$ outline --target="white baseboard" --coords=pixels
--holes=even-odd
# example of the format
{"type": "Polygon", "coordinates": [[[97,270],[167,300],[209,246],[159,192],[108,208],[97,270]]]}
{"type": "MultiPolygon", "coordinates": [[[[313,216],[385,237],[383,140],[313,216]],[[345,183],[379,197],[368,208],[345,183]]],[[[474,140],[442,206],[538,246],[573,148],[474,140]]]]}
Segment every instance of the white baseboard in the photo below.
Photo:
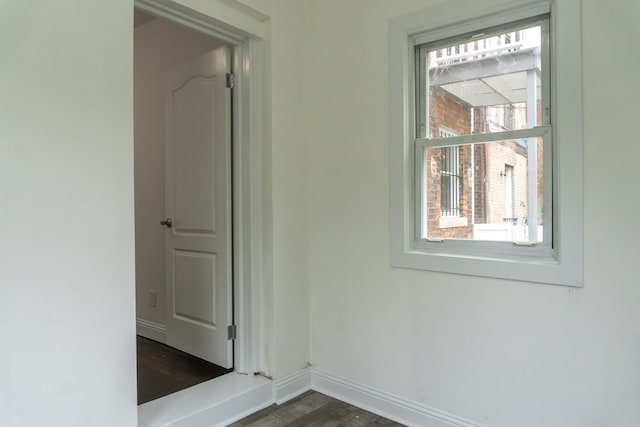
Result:
{"type": "Polygon", "coordinates": [[[139,335],[159,342],[166,343],[166,326],[161,324],[146,320],[141,318],[136,318],[136,333],[139,335]]]}
{"type": "Polygon", "coordinates": [[[138,427],[222,427],[239,420],[268,406],[273,403],[273,386],[272,381],[260,376],[251,376],[235,373],[231,373],[138,406],[138,427]]]}
{"type": "Polygon", "coordinates": [[[374,388],[315,368],[301,370],[278,380],[272,381],[260,376],[250,376],[234,373],[229,374],[145,404],[138,406],[139,427],[221,427],[239,420],[275,403],[280,405],[311,389],[408,426],[425,427],[487,427],[482,425],[374,388]]]}
{"type": "Polygon", "coordinates": [[[444,412],[391,394],[324,371],[312,367],[311,372],[311,389],[338,399],[392,420],[409,426],[430,427],[486,427],[482,425],[444,412]]]}
{"type": "Polygon", "coordinates": [[[311,369],[303,369],[278,380],[275,380],[273,384],[273,389],[274,402],[279,405],[298,396],[299,395],[311,389],[311,369]]]}

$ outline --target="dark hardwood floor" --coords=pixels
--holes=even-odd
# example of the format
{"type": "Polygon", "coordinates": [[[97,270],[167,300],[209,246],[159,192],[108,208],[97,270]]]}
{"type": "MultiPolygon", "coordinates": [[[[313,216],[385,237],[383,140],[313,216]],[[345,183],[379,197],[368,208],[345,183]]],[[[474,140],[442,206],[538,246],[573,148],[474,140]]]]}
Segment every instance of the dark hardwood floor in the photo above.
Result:
{"type": "Polygon", "coordinates": [[[142,404],[220,376],[232,371],[232,369],[226,369],[150,339],[137,336],[137,370],[138,404],[142,404]]]}
{"type": "Polygon", "coordinates": [[[237,422],[230,425],[232,427],[361,427],[369,426],[390,427],[402,427],[403,425],[379,416],[372,413],[314,391],[309,391],[281,405],[272,405],[237,422]]]}

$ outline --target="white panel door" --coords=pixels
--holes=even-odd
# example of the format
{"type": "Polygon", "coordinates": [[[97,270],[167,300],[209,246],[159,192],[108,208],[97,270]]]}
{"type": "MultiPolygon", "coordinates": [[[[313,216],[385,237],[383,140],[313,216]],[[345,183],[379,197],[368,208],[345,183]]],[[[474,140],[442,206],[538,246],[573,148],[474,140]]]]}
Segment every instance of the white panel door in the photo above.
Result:
{"type": "Polygon", "coordinates": [[[226,88],[226,75],[230,64],[228,47],[221,47],[173,70],[167,77],[165,162],[166,166],[165,201],[166,217],[171,221],[163,221],[166,228],[166,308],[167,344],[171,346],[226,368],[232,367],[232,341],[228,340],[227,329],[232,323],[231,208],[231,188],[230,167],[231,157],[230,116],[231,98],[230,89],[226,88]]]}

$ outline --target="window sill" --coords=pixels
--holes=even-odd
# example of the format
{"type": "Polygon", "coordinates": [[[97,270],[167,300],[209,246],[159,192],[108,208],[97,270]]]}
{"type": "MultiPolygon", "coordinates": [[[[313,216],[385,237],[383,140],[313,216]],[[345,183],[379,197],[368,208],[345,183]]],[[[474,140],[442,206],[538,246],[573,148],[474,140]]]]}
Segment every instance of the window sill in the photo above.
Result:
{"type": "Polygon", "coordinates": [[[468,225],[468,219],[465,217],[456,217],[450,216],[452,217],[441,217],[439,221],[439,228],[467,227],[468,225]]]}
{"type": "Polygon", "coordinates": [[[433,251],[418,249],[411,249],[398,254],[391,253],[391,267],[397,267],[473,276],[488,277],[515,281],[578,287],[583,286],[581,272],[560,263],[554,257],[508,257],[492,258],[487,256],[433,251]]]}

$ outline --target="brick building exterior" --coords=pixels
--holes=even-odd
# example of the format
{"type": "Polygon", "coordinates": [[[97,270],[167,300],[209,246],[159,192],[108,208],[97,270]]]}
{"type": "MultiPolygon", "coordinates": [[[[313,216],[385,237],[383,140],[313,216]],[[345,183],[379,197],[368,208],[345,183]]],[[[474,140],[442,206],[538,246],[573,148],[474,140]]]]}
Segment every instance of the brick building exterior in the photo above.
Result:
{"type": "MultiPolygon", "coordinates": [[[[423,227],[428,238],[492,240],[517,240],[540,239],[543,207],[543,142],[541,138],[524,138],[471,144],[443,145],[427,148],[424,155],[424,183],[423,227]],[[536,168],[536,182],[530,182],[529,167],[536,168]]],[[[525,28],[447,47],[421,51],[425,55],[423,76],[427,97],[424,108],[428,110],[428,122],[421,122],[427,138],[432,139],[501,132],[508,138],[514,138],[514,131],[541,125],[540,26],[525,28]]]]}
{"type": "MultiPolygon", "coordinates": [[[[501,224],[524,225],[528,224],[528,166],[527,141],[515,141],[503,141],[485,144],[462,145],[457,147],[457,188],[454,195],[457,199],[458,205],[455,212],[446,212],[444,206],[450,204],[442,200],[448,196],[444,180],[448,179],[442,169],[448,167],[443,160],[447,153],[444,148],[431,148],[426,151],[426,163],[425,185],[427,200],[425,223],[430,237],[474,239],[474,224],[501,224]]],[[[522,128],[526,117],[525,107],[520,105],[473,107],[438,87],[431,87],[430,94],[429,137],[434,138],[496,131],[492,128],[499,126],[504,129],[522,128]]],[[[542,208],[543,182],[543,156],[542,141],[537,141],[538,207],[542,208]]],[[[540,218],[535,218],[536,223],[541,223],[540,218]]]]}

